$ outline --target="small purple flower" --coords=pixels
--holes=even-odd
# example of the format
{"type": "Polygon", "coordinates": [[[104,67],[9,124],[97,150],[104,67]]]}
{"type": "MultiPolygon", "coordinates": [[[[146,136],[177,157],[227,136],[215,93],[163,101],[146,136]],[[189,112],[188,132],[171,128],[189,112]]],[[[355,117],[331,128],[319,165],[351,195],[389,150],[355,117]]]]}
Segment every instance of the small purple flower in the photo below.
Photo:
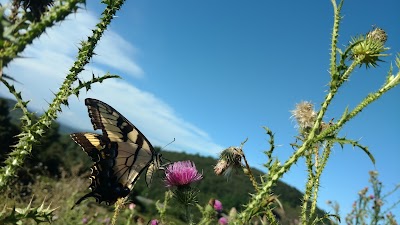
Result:
{"type": "Polygon", "coordinates": [[[214,208],[217,212],[221,212],[223,208],[222,204],[219,200],[215,200],[214,203],[213,208],[214,206],[214,208]]]}
{"type": "Polygon", "coordinates": [[[228,222],[227,218],[223,217],[221,217],[220,219],[219,217],[218,224],[224,225],[227,225],[228,223],[228,222]]]}
{"type": "Polygon", "coordinates": [[[85,217],[83,218],[82,219],[82,224],[87,224],[89,220],[87,220],[89,219],[85,217]]]}
{"type": "Polygon", "coordinates": [[[133,211],[136,206],[134,203],[130,203],[128,207],[129,207],[129,209],[133,211]]]}
{"type": "Polygon", "coordinates": [[[374,195],[371,194],[369,197],[371,200],[375,198],[374,195]]]}
{"type": "Polygon", "coordinates": [[[203,177],[197,170],[194,163],[190,161],[181,161],[168,165],[165,171],[165,178],[164,180],[167,187],[177,186],[177,187],[181,186],[185,186],[197,181],[201,180],[203,177]]]}
{"type": "Polygon", "coordinates": [[[106,224],[106,225],[110,224],[111,219],[108,217],[107,217],[103,219],[102,223],[106,224]]]}
{"type": "Polygon", "coordinates": [[[151,219],[150,225],[159,225],[160,224],[158,220],[157,219],[153,219],[152,221],[151,219]]]}

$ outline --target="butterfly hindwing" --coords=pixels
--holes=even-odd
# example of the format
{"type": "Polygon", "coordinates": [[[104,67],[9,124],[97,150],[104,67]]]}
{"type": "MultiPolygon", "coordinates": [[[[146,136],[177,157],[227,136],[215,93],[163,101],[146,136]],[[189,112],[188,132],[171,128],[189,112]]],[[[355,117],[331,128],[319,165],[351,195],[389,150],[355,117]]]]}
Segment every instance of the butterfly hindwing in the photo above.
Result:
{"type": "Polygon", "coordinates": [[[94,197],[99,202],[105,201],[109,204],[114,202],[119,197],[123,197],[129,194],[130,190],[128,187],[124,187],[121,183],[117,181],[116,176],[113,172],[118,149],[115,143],[107,142],[102,135],[90,133],[74,133],[70,135],[74,141],[83,148],[83,149],[91,158],[94,164],[91,168],[91,173],[90,177],[91,182],[90,186],[91,192],[87,194],[78,200],[75,205],[78,204],[85,199],[89,197],[94,197]]]}
{"type": "Polygon", "coordinates": [[[85,152],[90,156],[93,162],[97,162],[100,161],[99,151],[102,149],[102,136],[98,134],[88,133],[74,133],[70,135],[73,140],[79,145],[80,145],[85,152]]]}
{"type": "Polygon", "coordinates": [[[127,196],[143,171],[147,168],[152,167],[151,170],[154,171],[158,169],[160,155],[155,152],[151,144],[141,132],[123,116],[116,110],[107,104],[98,100],[87,98],[85,101],[94,129],[102,129],[102,135],[90,133],[77,133],[71,134],[72,139],[90,156],[94,164],[91,168],[92,172],[90,178],[91,182],[90,186],[91,192],[79,199],[76,204],[89,197],[94,197],[99,202],[104,201],[109,204],[113,203],[119,198],[127,196]]]}

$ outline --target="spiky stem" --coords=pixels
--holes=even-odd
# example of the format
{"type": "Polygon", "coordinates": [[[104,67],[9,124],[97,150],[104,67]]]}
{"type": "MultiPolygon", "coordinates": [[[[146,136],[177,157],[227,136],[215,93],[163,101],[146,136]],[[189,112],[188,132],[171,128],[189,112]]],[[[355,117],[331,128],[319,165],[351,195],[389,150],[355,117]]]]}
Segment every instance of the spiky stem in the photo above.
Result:
{"type": "MultiPolygon", "coordinates": [[[[0,168],[0,190],[4,188],[15,175],[18,169],[24,162],[26,155],[30,154],[33,144],[37,142],[41,136],[45,133],[57,117],[59,112],[61,112],[61,105],[67,105],[69,96],[72,94],[77,94],[72,92],[72,85],[77,79],[78,74],[83,70],[85,65],[87,64],[94,53],[94,49],[101,37],[113,18],[117,10],[119,10],[124,2],[125,1],[122,0],[118,1],[111,1],[103,13],[103,16],[98,24],[96,25],[97,29],[94,29],[91,37],[88,37],[87,41],[82,42],[82,46],[79,50],[77,59],[63,83],[56,94],[48,109],[39,119],[35,124],[26,126],[22,128],[23,132],[18,136],[19,140],[13,151],[6,160],[4,167],[0,168]]],[[[104,79],[98,78],[102,81],[104,79]]]]}
{"type": "Polygon", "coordinates": [[[243,152],[242,156],[245,163],[245,164],[248,174],[249,179],[250,179],[255,190],[258,191],[258,184],[256,180],[248,163],[244,153],[243,152]]]}
{"type": "Polygon", "coordinates": [[[58,4],[51,8],[50,10],[40,21],[32,23],[30,25],[22,35],[18,37],[16,42],[6,47],[0,51],[0,57],[3,61],[3,67],[7,66],[9,62],[25,49],[27,45],[31,44],[33,40],[41,35],[48,28],[52,26],[57,22],[64,20],[67,16],[74,12],[78,9],[78,5],[85,2],[85,0],[65,0],[62,4],[58,4]]]}
{"type": "Polygon", "coordinates": [[[337,51],[337,46],[339,31],[339,26],[341,19],[340,12],[343,2],[344,1],[339,2],[339,8],[336,3],[336,0],[331,0],[333,6],[334,12],[334,22],[332,34],[331,44],[331,48],[330,69],[331,79],[336,81],[339,75],[336,67],[337,51]]]}

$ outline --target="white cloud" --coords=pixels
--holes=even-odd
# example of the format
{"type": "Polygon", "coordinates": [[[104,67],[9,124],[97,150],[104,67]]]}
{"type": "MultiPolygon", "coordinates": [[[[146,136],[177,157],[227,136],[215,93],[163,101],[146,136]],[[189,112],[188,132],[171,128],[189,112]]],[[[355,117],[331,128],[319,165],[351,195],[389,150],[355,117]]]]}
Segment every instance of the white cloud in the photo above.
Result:
{"type": "MultiPolygon", "coordinates": [[[[83,99],[89,97],[100,99],[114,107],[140,129],[154,145],[163,146],[176,138],[175,142],[167,148],[210,155],[214,155],[223,148],[214,143],[207,133],[192,124],[177,116],[173,109],[167,104],[152,94],[141,90],[121,79],[108,79],[100,85],[94,85],[92,90],[81,94],[79,100],[74,96],[70,98],[70,106],[63,109],[63,113],[60,114],[59,121],[68,125],[78,127],[83,130],[89,131],[93,130],[83,99]]],[[[23,84],[15,83],[16,88],[22,91],[24,100],[31,100],[30,107],[35,111],[40,112],[47,108],[47,102],[51,102],[53,95],[57,91],[75,58],[79,42],[89,35],[96,22],[96,18],[89,12],[83,11],[72,16],[61,24],[49,30],[46,35],[35,41],[33,46],[29,46],[23,53],[24,57],[14,60],[4,72],[23,84]]],[[[133,56],[138,51],[135,47],[117,34],[108,30],[96,50],[97,55],[93,60],[81,77],[91,77],[92,73],[100,75],[105,74],[104,66],[112,71],[118,70],[128,75],[138,78],[144,76],[144,72],[136,62],[132,60],[133,56]]],[[[11,94],[5,92],[2,86],[0,96],[12,98],[11,94]]]]}

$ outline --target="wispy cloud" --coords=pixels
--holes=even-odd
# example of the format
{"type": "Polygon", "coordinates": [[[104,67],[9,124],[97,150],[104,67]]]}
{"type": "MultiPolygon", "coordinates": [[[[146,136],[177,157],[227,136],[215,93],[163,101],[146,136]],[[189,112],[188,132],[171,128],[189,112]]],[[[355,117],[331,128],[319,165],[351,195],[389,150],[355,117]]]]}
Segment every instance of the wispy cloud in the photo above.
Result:
{"type": "MultiPolygon", "coordinates": [[[[177,138],[170,148],[182,151],[193,152],[209,155],[214,155],[223,148],[212,141],[206,132],[180,117],[179,118],[171,107],[151,93],[141,90],[122,79],[110,79],[100,85],[96,85],[87,93],[82,93],[79,99],[71,97],[69,108],[64,108],[59,117],[59,121],[82,130],[89,131],[93,130],[83,99],[87,97],[97,98],[111,105],[138,127],[149,139],[153,144],[162,146],[177,138]]],[[[28,47],[24,52],[22,57],[11,63],[5,72],[20,82],[15,84],[16,88],[22,91],[24,99],[31,99],[30,107],[40,113],[45,109],[62,82],[74,60],[80,40],[84,40],[96,23],[96,17],[89,12],[82,11],[72,16],[66,21],[48,31],[46,35],[35,41],[33,46],[28,47]]],[[[120,72],[131,77],[140,78],[145,75],[144,71],[133,59],[138,50],[130,43],[113,31],[108,30],[96,50],[97,56],[93,58],[93,63],[87,67],[81,77],[90,77],[92,73],[101,75],[106,73],[104,68],[116,73],[120,72]]],[[[0,96],[12,98],[10,94],[5,91],[1,91],[0,96]]]]}

